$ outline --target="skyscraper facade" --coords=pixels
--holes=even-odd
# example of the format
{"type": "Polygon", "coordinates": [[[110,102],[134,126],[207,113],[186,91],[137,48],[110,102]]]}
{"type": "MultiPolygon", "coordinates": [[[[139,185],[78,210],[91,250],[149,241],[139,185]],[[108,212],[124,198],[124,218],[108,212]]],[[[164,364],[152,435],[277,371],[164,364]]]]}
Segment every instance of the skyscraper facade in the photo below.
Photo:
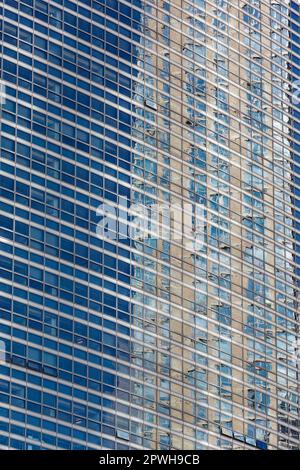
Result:
{"type": "Polygon", "coordinates": [[[299,449],[299,316],[297,303],[299,283],[299,101],[299,3],[286,0],[49,0],[5,0],[1,5],[1,43],[0,280],[0,447],[22,449],[246,449],[299,449]]]}

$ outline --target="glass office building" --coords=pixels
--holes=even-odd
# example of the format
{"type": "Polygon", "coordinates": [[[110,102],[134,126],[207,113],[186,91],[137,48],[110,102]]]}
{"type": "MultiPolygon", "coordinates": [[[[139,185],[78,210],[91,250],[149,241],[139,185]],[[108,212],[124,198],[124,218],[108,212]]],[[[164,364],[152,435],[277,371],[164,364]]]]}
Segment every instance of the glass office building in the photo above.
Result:
{"type": "Polygon", "coordinates": [[[0,448],[25,449],[299,449],[299,316],[297,305],[299,282],[299,187],[300,135],[299,2],[286,0],[5,0],[0,4],[1,30],[0,291],[0,448]]]}

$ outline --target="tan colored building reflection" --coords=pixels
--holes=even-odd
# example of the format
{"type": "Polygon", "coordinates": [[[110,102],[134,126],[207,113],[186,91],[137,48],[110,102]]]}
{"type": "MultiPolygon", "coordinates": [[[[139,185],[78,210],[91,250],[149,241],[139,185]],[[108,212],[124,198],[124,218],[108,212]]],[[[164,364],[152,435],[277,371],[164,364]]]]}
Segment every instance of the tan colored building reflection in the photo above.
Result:
{"type": "MultiPolygon", "coordinates": [[[[141,70],[135,91],[137,104],[134,193],[133,203],[170,205],[183,208],[187,202],[202,208],[205,220],[200,224],[202,232],[198,234],[197,222],[192,227],[193,242],[184,235],[181,240],[155,238],[141,239],[136,242],[134,287],[136,291],[135,336],[138,341],[132,350],[132,362],[139,370],[140,386],[135,391],[147,416],[140,428],[144,447],[182,449],[258,449],[299,448],[298,408],[287,404],[297,399],[297,366],[289,348],[297,330],[294,280],[290,148],[288,121],[289,108],[287,64],[288,26],[285,14],[274,2],[240,1],[209,1],[154,0],[144,2],[143,39],[139,49],[141,70]],[[278,33],[283,42],[278,47],[278,33]]],[[[170,217],[171,228],[179,224],[170,217]]]]}

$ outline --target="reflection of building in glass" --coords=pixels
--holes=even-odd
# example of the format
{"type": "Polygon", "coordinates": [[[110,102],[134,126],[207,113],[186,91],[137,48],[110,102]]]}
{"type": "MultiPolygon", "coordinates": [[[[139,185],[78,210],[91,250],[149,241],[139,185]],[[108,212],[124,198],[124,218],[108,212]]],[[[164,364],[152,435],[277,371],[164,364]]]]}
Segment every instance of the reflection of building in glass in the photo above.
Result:
{"type": "Polygon", "coordinates": [[[0,241],[1,258],[0,349],[5,352],[5,363],[0,361],[0,446],[14,448],[109,449],[263,449],[299,449],[299,376],[295,346],[298,340],[296,261],[297,196],[294,160],[299,152],[297,128],[299,115],[291,100],[291,81],[298,76],[298,6],[288,1],[254,0],[91,0],[79,1],[7,0],[3,8],[0,81],[5,84],[6,100],[1,106],[0,241]],[[192,208],[192,226],[178,231],[184,236],[124,238],[117,223],[109,238],[96,236],[101,203],[117,208],[125,198],[143,207],[171,207],[169,225],[176,231],[185,223],[185,207],[192,208]],[[180,220],[171,209],[183,208],[180,220]]]}
{"type": "Polygon", "coordinates": [[[297,335],[296,290],[294,248],[291,149],[289,133],[290,91],[289,74],[289,51],[290,43],[288,2],[228,2],[224,0],[187,2],[144,1],[143,25],[145,38],[141,41],[138,66],[142,67],[135,90],[138,117],[134,125],[135,145],[133,202],[147,205],[168,204],[172,207],[193,203],[195,216],[193,250],[189,240],[163,240],[153,237],[136,242],[134,286],[141,291],[135,294],[134,319],[139,331],[134,334],[142,343],[133,343],[133,364],[143,367],[144,385],[134,388],[153,415],[144,432],[149,440],[148,447],[197,449],[214,448],[299,448],[298,370],[293,350],[297,335]],[[196,210],[201,205],[204,216],[200,235],[196,221],[196,210]]]}

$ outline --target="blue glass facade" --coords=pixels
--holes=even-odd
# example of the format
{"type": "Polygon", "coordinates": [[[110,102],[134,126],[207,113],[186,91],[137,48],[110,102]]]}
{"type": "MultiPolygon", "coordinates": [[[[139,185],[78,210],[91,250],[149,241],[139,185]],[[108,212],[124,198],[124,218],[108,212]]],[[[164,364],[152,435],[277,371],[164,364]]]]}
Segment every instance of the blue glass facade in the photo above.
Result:
{"type": "Polygon", "coordinates": [[[294,349],[298,339],[299,210],[298,109],[292,105],[291,87],[298,75],[298,45],[299,5],[288,1],[254,0],[84,0],[6,0],[0,4],[0,79],[6,95],[1,100],[0,228],[0,447],[18,449],[263,449],[299,449],[299,361],[294,349]],[[164,211],[153,223],[171,226],[169,236],[122,230],[125,209],[164,211]],[[102,207],[116,208],[116,222],[103,230],[102,207]]]}
{"type": "MultiPolygon", "coordinates": [[[[116,429],[128,433],[128,418],[116,417],[116,398],[128,401],[129,379],[119,378],[119,373],[129,375],[130,331],[130,254],[128,242],[123,239],[123,246],[117,246],[96,237],[97,208],[103,200],[114,201],[130,195],[130,179],[132,108],[131,76],[135,75],[134,41],[138,41],[139,13],[121,2],[81,2],[65,1],[49,2],[27,0],[18,2],[7,0],[1,8],[1,79],[6,85],[6,101],[2,108],[1,145],[1,338],[5,343],[6,363],[1,365],[1,445],[19,449],[58,448],[84,449],[93,447],[126,448],[122,443],[115,444],[116,429]]],[[[129,416],[129,407],[120,404],[121,411],[129,416]]]]}
{"type": "MultiPolygon", "coordinates": [[[[300,244],[299,231],[300,227],[299,222],[300,216],[299,209],[299,200],[300,194],[299,190],[300,182],[300,148],[299,143],[300,139],[299,128],[299,120],[300,114],[298,108],[293,106],[292,113],[293,118],[292,121],[293,129],[292,136],[294,140],[294,151],[293,155],[294,159],[294,177],[295,207],[296,205],[295,214],[295,220],[296,218],[295,226],[297,233],[295,246],[297,267],[300,265],[300,244]]],[[[299,56],[300,50],[298,46],[298,33],[300,18],[300,10],[299,3],[292,1],[291,4],[291,20],[290,24],[291,28],[291,76],[294,83],[300,79],[299,56]]],[[[293,91],[298,91],[299,86],[296,85],[296,90],[293,91]]],[[[300,272],[298,267],[297,273],[299,277],[300,272]]]]}

